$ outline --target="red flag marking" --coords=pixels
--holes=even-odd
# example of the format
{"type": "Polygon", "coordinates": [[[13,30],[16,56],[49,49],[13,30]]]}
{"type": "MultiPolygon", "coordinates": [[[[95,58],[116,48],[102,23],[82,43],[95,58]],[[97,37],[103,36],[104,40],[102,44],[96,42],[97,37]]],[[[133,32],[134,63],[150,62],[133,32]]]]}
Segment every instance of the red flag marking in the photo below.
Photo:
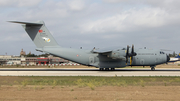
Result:
{"type": "Polygon", "coordinates": [[[43,31],[44,30],[39,30],[39,33],[42,33],[43,31]]]}

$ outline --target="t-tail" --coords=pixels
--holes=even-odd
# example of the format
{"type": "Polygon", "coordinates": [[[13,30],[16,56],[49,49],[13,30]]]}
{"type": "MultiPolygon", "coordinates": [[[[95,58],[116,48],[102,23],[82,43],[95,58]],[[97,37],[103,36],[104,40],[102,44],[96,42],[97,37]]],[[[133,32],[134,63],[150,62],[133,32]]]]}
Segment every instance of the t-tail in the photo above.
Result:
{"type": "Polygon", "coordinates": [[[176,58],[180,58],[180,53],[175,57],[176,58]]]}
{"type": "MultiPolygon", "coordinates": [[[[59,46],[55,40],[46,27],[44,22],[42,21],[36,22],[34,23],[28,22],[11,21],[9,22],[22,24],[23,27],[37,47],[36,50],[41,52],[48,53],[52,55],[60,57],[80,64],[89,65],[89,58],[91,54],[91,52],[86,53],[88,52],[86,51],[81,49],[77,49],[65,48],[59,46]]],[[[93,59],[92,61],[94,61],[93,59]]]]}
{"type": "Polygon", "coordinates": [[[22,25],[23,27],[28,34],[29,36],[32,40],[38,49],[39,48],[43,48],[45,46],[59,46],[55,40],[46,27],[44,22],[42,21],[34,22],[36,23],[27,22],[11,21],[8,22],[23,24],[22,25]]]}

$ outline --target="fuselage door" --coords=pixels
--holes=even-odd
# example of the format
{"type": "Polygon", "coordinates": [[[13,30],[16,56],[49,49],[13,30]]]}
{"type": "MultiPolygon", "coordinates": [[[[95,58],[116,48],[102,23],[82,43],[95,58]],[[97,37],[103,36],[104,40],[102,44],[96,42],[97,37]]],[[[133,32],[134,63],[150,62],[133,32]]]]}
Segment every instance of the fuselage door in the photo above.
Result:
{"type": "Polygon", "coordinates": [[[158,63],[158,58],[156,58],[155,63],[158,63]]]}
{"type": "Polygon", "coordinates": [[[144,63],[144,59],[141,59],[140,62],[141,65],[145,64],[144,63]]]}
{"type": "Polygon", "coordinates": [[[89,58],[89,62],[90,66],[92,64],[94,64],[94,58],[95,57],[91,56],[89,58]]]}

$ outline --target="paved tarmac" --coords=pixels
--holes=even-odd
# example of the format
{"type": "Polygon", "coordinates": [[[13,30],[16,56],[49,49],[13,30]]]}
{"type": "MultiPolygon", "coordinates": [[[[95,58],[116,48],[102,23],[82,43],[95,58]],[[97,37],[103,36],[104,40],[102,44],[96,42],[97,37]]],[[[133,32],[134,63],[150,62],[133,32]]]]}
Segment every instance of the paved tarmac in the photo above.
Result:
{"type": "Polygon", "coordinates": [[[40,68],[12,68],[14,69],[6,68],[1,68],[0,71],[0,76],[180,76],[180,69],[171,69],[159,68],[154,71],[151,71],[150,68],[144,68],[142,69],[136,68],[130,69],[132,68],[123,68],[117,69],[114,71],[99,71],[99,69],[97,68],[63,68],[44,68],[46,69],[40,68]]]}

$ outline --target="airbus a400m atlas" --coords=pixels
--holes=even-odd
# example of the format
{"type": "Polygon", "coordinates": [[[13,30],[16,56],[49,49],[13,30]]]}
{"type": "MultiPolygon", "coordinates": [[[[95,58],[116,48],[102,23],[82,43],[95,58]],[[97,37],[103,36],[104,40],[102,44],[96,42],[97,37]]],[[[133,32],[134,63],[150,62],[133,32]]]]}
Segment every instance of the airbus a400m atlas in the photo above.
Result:
{"type": "Polygon", "coordinates": [[[99,70],[110,70],[108,69],[115,70],[115,68],[117,68],[129,66],[150,66],[151,70],[155,70],[155,66],[160,64],[167,63],[170,59],[165,53],[159,50],[147,49],[135,49],[133,44],[131,48],[128,45],[127,48],[123,48],[107,50],[99,50],[101,49],[95,50],[97,49],[87,50],[79,49],[65,48],[58,45],[58,44],[50,33],[46,27],[44,22],[42,21],[34,22],[36,23],[28,22],[11,21],[9,22],[22,24],[23,27],[36,46],[36,50],[39,51],[57,56],[83,65],[89,66],[93,66],[99,68],[99,70]]]}

